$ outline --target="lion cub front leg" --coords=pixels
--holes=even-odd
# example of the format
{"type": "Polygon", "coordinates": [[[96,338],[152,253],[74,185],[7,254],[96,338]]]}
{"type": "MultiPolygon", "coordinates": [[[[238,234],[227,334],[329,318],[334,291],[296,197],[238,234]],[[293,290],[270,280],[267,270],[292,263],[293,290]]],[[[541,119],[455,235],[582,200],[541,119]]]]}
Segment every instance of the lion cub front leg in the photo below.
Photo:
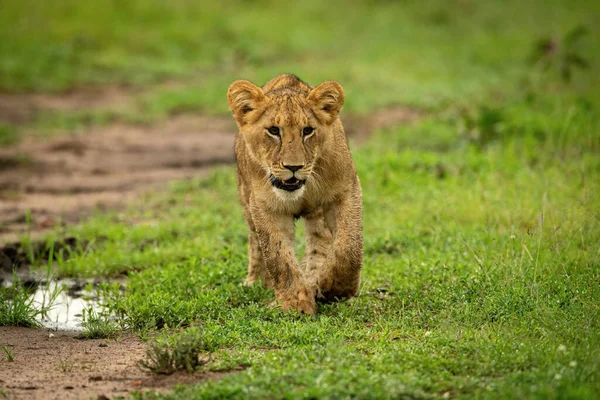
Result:
{"type": "Polygon", "coordinates": [[[354,296],[358,291],[360,283],[360,273],[362,264],[363,248],[362,221],[362,195],[358,179],[357,177],[350,192],[343,198],[329,205],[324,209],[326,225],[333,231],[333,242],[332,247],[323,266],[319,271],[317,282],[321,297],[327,300],[354,296]]]}
{"type": "Polygon", "coordinates": [[[259,207],[253,207],[253,218],[262,251],[264,263],[274,289],[275,295],[282,309],[294,309],[300,312],[312,315],[316,313],[315,287],[310,285],[305,281],[294,252],[294,222],[292,216],[272,215],[259,211],[259,207]]]}
{"type": "MultiPolygon", "coordinates": [[[[311,284],[319,289],[317,283],[320,271],[324,266],[328,255],[331,251],[332,239],[332,232],[326,224],[324,216],[323,208],[319,208],[304,217],[306,242],[305,255],[302,263],[302,267],[306,279],[311,284]]],[[[319,297],[320,293],[316,295],[319,297]]]]}
{"type": "Polygon", "coordinates": [[[262,252],[257,234],[256,233],[254,225],[249,223],[248,248],[248,273],[244,285],[249,286],[253,285],[258,279],[262,280],[264,285],[268,288],[272,288],[271,280],[266,270],[264,263],[262,252]]]}

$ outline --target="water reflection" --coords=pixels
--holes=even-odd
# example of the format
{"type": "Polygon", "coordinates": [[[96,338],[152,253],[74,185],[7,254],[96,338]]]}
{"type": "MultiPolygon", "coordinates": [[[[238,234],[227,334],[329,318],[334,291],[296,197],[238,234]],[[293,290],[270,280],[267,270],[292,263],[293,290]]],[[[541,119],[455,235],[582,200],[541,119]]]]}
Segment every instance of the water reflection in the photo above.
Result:
{"type": "Polygon", "coordinates": [[[55,330],[81,331],[84,313],[85,309],[93,309],[97,312],[103,311],[98,302],[98,298],[93,296],[85,290],[88,282],[66,279],[40,283],[36,289],[34,295],[34,303],[36,307],[40,307],[47,306],[53,297],[52,306],[43,316],[39,316],[38,320],[44,327],[55,330]]]}
{"type": "MultiPolygon", "coordinates": [[[[37,315],[36,320],[44,327],[52,330],[71,331],[83,331],[83,319],[86,311],[92,310],[99,314],[106,310],[99,305],[99,299],[96,288],[100,281],[71,279],[41,280],[24,276],[17,277],[19,285],[32,295],[32,306],[37,310],[47,310],[43,314],[37,315]]],[[[9,288],[14,286],[14,276],[5,276],[0,276],[0,285],[9,288]]]]}

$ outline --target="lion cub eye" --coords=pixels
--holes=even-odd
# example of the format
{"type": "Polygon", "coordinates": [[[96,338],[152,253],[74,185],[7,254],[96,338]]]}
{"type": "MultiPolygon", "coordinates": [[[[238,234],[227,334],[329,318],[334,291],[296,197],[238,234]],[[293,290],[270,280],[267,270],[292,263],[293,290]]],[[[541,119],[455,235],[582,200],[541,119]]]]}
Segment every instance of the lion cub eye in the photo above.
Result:
{"type": "Polygon", "coordinates": [[[268,131],[271,135],[278,136],[280,135],[280,130],[279,128],[275,126],[270,126],[272,127],[267,128],[268,131]]]}
{"type": "Polygon", "coordinates": [[[303,136],[307,136],[313,133],[314,132],[314,128],[310,127],[304,127],[302,131],[303,135],[303,136]]]}

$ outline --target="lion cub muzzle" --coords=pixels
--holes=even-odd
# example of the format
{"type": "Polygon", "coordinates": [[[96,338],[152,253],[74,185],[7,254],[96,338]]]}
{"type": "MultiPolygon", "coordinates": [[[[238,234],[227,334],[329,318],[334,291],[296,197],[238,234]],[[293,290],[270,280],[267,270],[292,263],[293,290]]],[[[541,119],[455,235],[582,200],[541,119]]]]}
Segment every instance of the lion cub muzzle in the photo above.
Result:
{"type": "Polygon", "coordinates": [[[295,177],[293,177],[287,180],[281,180],[277,178],[273,175],[269,176],[269,180],[274,187],[278,189],[281,189],[286,191],[291,192],[298,190],[302,188],[306,182],[305,180],[301,180],[295,177]]]}

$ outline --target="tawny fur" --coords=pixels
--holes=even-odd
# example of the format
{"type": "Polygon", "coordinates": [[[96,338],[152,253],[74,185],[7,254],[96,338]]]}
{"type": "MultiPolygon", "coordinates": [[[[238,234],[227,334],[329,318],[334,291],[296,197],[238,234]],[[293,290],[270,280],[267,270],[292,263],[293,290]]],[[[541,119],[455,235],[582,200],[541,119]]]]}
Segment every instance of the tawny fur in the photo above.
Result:
{"type": "Polygon", "coordinates": [[[351,156],[343,127],[338,115],[344,101],[343,88],[336,82],[325,82],[313,88],[293,75],[279,75],[261,88],[248,81],[234,81],[228,89],[228,101],[239,130],[235,145],[239,194],[249,228],[249,258],[248,273],[245,283],[251,285],[260,277],[268,287],[273,288],[277,300],[283,309],[291,309],[310,314],[317,313],[316,298],[331,299],[355,296],[359,287],[363,248],[362,223],[362,197],[360,184],[351,156]],[[304,217],[306,229],[306,256],[300,264],[294,252],[294,219],[304,217]],[[301,189],[290,192],[275,188],[268,179],[271,175],[283,181],[294,177],[307,181],[301,189]],[[279,136],[270,134],[268,128],[274,126],[280,129],[279,136]],[[311,135],[302,135],[305,127],[315,128],[311,135]],[[302,166],[294,174],[286,165],[302,166]]]}

